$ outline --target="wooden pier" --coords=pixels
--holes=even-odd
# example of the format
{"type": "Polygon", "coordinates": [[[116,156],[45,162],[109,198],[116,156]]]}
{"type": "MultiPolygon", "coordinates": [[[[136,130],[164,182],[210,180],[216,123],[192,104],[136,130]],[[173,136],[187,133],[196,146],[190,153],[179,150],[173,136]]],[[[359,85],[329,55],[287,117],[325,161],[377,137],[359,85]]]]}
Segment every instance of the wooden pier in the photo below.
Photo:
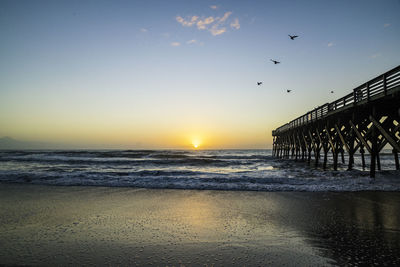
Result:
{"type": "Polygon", "coordinates": [[[396,169],[399,170],[399,163],[398,154],[400,150],[400,65],[395,68],[357,87],[349,94],[330,103],[325,104],[307,113],[272,131],[273,139],[273,156],[280,158],[306,161],[310,166],[312,157],[317,168],[321,160],[325,170],[327,166],[328,155],[330,151],[333,156],[333,169],[337,170],[339,155],[343,163],[345,163],[345,153],[348,158],[348,170],[352,169],[354,162],[354,154],[358,152],[361,154],[362,166],[366,169],[366,155],[370,160],[369,168],[371,177],[375,177],[375,171],[381,169],[379,154],[385,146],[391,146],[396,169]],[[323,153],[323,162],[320,158],[323,153]]]}

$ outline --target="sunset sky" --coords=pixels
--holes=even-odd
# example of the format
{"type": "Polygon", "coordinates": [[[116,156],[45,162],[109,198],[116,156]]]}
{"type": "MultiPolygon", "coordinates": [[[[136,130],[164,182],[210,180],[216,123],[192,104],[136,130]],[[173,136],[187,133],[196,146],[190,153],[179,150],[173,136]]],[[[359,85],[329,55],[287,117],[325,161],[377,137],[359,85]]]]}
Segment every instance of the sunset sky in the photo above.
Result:
{"type": "Polygon", "coordinates": [[[0,5],[0,136],[9,136],[19,140],[59,143],[65,146],[88,148],[192,148],[195,143],[203,149],[226,148],[270,148],[272,143],[271,131],[311,109],[349,93],[356,86],[400,64],[400,0],[361,1],[188,1],[9,1],[1,0],[0,5]],[[300,35],[296,40],[290,40],[288,34],[300,35]],[[280,60],[282,64],[274,65],[269,59],[280,60]]]}

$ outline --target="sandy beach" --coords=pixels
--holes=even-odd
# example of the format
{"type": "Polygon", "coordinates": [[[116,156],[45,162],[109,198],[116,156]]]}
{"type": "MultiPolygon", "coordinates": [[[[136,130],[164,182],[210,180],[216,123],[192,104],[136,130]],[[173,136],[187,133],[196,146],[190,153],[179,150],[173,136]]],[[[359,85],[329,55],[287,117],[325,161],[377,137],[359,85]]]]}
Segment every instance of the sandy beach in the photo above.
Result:
{"type": "Polygon", "coordinates": [[[0,184],[0,265],[32,265],[51,266],[80,265],[195,266],[267,266],[276,266],[379,265],[400,265],[400,192],[317,193],[309,192],[268,192],[172,190],[125,188],[54,186],[11,184],[0,184]]]}

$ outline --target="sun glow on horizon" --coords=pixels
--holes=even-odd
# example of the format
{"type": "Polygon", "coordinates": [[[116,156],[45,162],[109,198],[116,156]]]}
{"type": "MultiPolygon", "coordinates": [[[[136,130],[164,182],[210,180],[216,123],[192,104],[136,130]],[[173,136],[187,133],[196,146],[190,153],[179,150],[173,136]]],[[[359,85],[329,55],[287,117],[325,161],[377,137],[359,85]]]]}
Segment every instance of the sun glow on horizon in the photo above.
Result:
{"type": "Polygon", "coordinates": [[[200,145],[201,144],[200,140],[196,139],[195,138],[192,142],[193,148],[197,149],[200,145]]]}

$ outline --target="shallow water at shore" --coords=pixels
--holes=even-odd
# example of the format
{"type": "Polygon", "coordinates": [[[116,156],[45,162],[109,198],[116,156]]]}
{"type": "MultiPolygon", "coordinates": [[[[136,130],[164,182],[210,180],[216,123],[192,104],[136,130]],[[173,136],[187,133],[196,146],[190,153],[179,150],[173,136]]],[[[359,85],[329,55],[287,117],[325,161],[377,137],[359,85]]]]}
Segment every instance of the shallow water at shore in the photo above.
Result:
{"type": "Polygon", "coordinates": [[[53,266],[58,265],[119,265],[158,266],[173,265],[198,266],[206,264],[217,266],[249,266],[284,265],[289,266],[370,265],[400,265],[400,193],[394,192],[266,192],[148,189],[70,186],[50,186],[15,184],[0,184],[0,260],[0,264],[33,265],[53,266]]]}

